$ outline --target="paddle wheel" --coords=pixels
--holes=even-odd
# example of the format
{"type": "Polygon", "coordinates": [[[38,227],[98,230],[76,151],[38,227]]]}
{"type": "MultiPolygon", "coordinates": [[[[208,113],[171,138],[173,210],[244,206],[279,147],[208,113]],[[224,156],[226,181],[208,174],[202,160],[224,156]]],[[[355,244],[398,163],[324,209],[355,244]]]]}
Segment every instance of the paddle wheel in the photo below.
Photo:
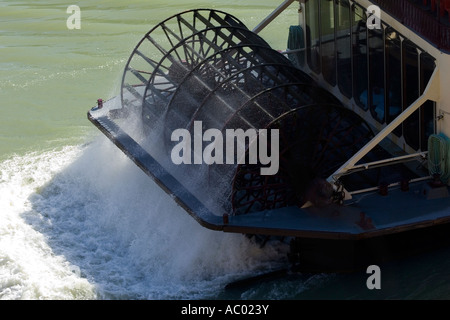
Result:
{"type": "MultiPolygon", "coordinates": [[[[299,25],[291,26],[287,52],[276,51],[257,34],[294,1],[286,0],[252,31],[234,16],[218,10],[200,9],[186,11],[168,18],[151,29],[136,46],[127,62],[123,76],[120,96],[97,105],[88,112],[88,118],[146,174],[203,227],[213,230],[255,236],[263,239],[263,244],[271,237],[290,241],[289,262],[305,271],[350,270],[388,258],[389,250],[372,250],[386,247],[387,242],[408,250],[414,240],[422,241],[422,230],[434,238],[448,234],[448,186],[441,183],[431,183],[426,163],[436,166],[448,157],[446,144],[440,143],[438,149],[431,148],[431,161],[426,162],[428,153],[424,148],[433,128],[447,118],[447,111],[440,111],[438,118],[435,104],[439,102],[440,75],[437,61],[428,51],[436,53],[430,46],[427,50],[412,45],[411,32],[397,32],[394,28],[405,29],[402,22],[385,30],[387,36],[375,36],[367,30],[355,34],[354,29],[366,25],[365,10],[359,3],[320,1],[300,2],[299,25]],[[359,74],[358,63],[364,63],[359,74]]],[[[438,173],[446,172],[447,168],[439,164],[438,173]]]]}
{"type": "Polygon", "coordinates": [[[227,130],[278,129],[280,137],[280,150],[279,169],[277,174],[268,176],[261,175],[261,163],[248,163],[250,146],[256,141],[245,140],[246,159],[238,159],[236,154],[233,162],[185,167],[174,176],[188,185],[192,176],[197,176],[196,190],[211,190],[218,187],[214,200],[222,205],[222,209],[236,215],[295,205],[301,206],[310,200],[311,187],[319,179],[325,179],[370,140],[374,136],[367,124],[356,114],[344,108],[332,94],[318,86],[312,78],[294,66],[286,56],[270,47],[260,36],[246,28],[244,24],[233,16],[220,11],[200,9],[183,12],[165,20],[149,31],[137,45],[127,63],[123,77],[121,94],[122,108],[140,115],[144,126],[145,135],[163,139],[162,147],[168,158],[174,145],[170,135],[176,130],[182,128],[194,134],[194,123],[201,123],[203,132],[209,129],[219,129],[225,137],[227,130]]]}

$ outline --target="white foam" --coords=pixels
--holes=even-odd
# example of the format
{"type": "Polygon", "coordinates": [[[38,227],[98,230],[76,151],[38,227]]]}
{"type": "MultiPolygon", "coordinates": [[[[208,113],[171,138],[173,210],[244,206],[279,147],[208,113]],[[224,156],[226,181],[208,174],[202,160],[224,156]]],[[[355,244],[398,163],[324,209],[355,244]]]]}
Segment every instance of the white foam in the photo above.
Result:
{"type": "Polygon", "coordinates": [[[0,164],[0,298],[12,299],[190,299],[214,297],[227,281],[271,267],[274,262],[285,256],[284,246],[271,245],[262,249],[241,235],[227,234],[204,229],[159,188],[107,139],[101,136],[87,146],[79,147],[67,147],[57,151],[31,154],[21,157],[15,157],[0,164]]]}
{"type": "Polygon", "coordinates": [[[23,157],[16,157],[0,164],[0,286],[0,299],[54,299],[91,298],[95,297],[93,286],[85,279],[81,278],[74,272],[75,268],[62,256],[54,253],[47,243],[45,235],[41,233],[26,222],[27,218],[34,219],[41,219],[41,213],[33,211],[32,204],[29,197],[38,187],[48,182],[51,178],[53,173],[62,168],[66,163],[68,158],[72,158],[75,151],[69,147],[58,152],[39,155],[33,154],[23,157]]]}

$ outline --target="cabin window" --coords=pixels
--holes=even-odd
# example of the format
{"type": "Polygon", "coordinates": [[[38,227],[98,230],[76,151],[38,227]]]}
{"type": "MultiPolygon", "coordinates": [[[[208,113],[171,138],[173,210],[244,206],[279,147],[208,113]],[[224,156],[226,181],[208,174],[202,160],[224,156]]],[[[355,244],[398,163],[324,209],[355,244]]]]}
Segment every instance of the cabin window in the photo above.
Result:
{"type": "Polygon", "coordinates": [[[334,0],[320,0],[321,24],[321,43],[322,73],[324,78],[327,82],[333,86],[337,85],[336,84],[336,66],[335,29],[334,6],[334,0]]]}
{"type": "MultiPolygon", "coordinates": [[[[421,108],[420,114],[422,119],[421,124],[421,151],[428,151],[428,140],[431,135],[435,133],[435,103],[432,101],[427,101],[421,108]]],[[[430,55],[426,53],[422,53],[420,56],[420,90],[421,94],[423,94],[430,80],[435,68],[435,62],[434,58],[430,55]]]]}
{"type": "MultiPolygon", "coordinates": [[[[401,46],[402,45],[400,36],[393,28],[389,27],[385,29],[386,71],[386,121],[389,125],[402,111],[402,85],[401,46]]],[[[402,126],[399,126],[394,132],[399,138],[402,134],[402,126]]]]}
{"type": "Polygon", "coordinates": [[[352,35],[353,57],[353,82],[354,98],[359,107],[365,110],[368,110],[368,66],[367,33],[367,19],[365,11],[362,7],[355,5],[353,8],[352,19],[353,17],[352,26],[352,35]]]}
{"type": "Polygon", "coordinates": [[[374,119],[375,119],[382,124],[385,122],[385,86],[384,53],[384,34],[383,30],[374,29],[368,31],[369,39],[368,37],[369,57],[369,82],[368,99],[371,113],[374,119]]]}
{"type": "MultiPolygon", "coordinates": [[[[422,51],[411,41],[406,39],[391,27],[383,23],[381,29],[368,29],[366,9],[348,0],[307,0],[305,4],[306,8],[307,62],[311,70],[317,74],[322,73],[324,80],[332,86],[337,85],[341,93],[348,98],[352,98],[359,107],[371,114],[372,118],[380,124],[389,124],[414,102],[424,91],[435,68],[435,61],[433,57],[422,51]]],[[[435,132],[435,102],[427,101],[423,106],[394,130],[395,135],[403,138],[410,147],[416,150],[427,150],[428,137],[435,132]]]]}
{"type": "Polygon", "coordinates": [[[337,78],[340,91],[348,98],[352,98],[352,47],[350,29],[351,31],[351,25],[350,4],[348,0],[340,0],[336,7],[336,20],[337,36],[336,40],[337,58],[337,78]]]}
{"type": "MultiPolygon", "coordinates": [[[[420,96],[419,85],[419,57],[418,48],[409,40],[405,40],[403,43],[403,61],[404,97],[403,110],[405,110],[420,96]]],[[[420,148],[420,139],[419,135],[420,131],[420,110],[418,110],[403,122],[403,129],[404,137],[407,144],[416,150],[420,148]]]]}
{"type": "Polygon", "coordinates": [[[321,69],[320,62],[320,19],[318,19],[320,15],[319,12],[319,1],[305,1],[305,6],[306,14],[305,18],[306,22],[307,61],[311,70],[318,74],[319,74],[321,69]]]}

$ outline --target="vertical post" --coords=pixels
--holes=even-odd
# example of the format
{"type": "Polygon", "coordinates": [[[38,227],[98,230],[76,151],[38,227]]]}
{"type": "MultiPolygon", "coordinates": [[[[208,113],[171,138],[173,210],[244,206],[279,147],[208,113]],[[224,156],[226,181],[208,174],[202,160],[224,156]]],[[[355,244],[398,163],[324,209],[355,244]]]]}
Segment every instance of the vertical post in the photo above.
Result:
{"type": "Polygon", "coordinates": [[[303,27],[305,24],[305,0],[297,0],[299,1],[299,5],[298,14],[299,12],[298,19],[298,25],[303,27]]]}

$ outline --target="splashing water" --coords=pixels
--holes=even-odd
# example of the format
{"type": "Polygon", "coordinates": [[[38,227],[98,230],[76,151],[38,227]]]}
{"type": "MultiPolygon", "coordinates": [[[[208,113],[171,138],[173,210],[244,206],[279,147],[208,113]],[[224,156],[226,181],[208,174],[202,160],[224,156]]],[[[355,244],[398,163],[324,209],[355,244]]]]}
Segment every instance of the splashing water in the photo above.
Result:
{"type": "Polygon", "coordinates": [[[225,234],[202,228],[150,179],[105,138],[100,137],[85,146],[65,147],[59,150],[14,157],[0,164],[0,299],[185,299],[214,298],[226,283],[239,277],[270,269],[283,260],[286,254],[284,245],[272,244],[263,249],[241,235],[225,234]]]}

